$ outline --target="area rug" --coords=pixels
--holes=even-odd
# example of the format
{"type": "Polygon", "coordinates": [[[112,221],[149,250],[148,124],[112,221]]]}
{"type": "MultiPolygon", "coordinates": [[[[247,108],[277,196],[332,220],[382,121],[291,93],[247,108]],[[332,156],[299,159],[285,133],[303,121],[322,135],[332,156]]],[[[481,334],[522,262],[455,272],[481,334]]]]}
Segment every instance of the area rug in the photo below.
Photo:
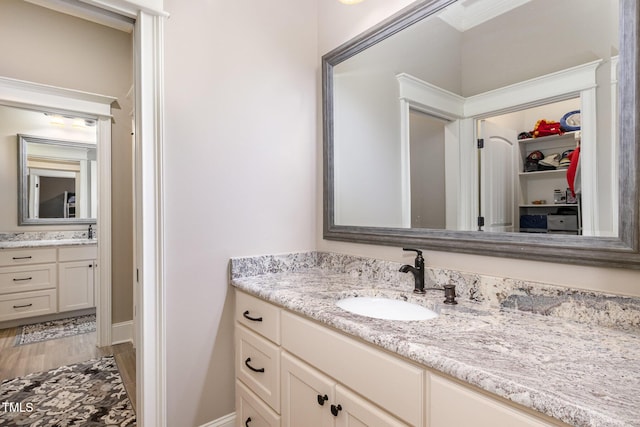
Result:
{"type": "Polygon", "coordinates": [[[128,427],[136,425],[136,416],[126,391],[113,356],[108,356],[77,364],[65,366],[45,372],[30,374],[26,376],[3,381],[0,388],[0,426],[62,427],[81,426],[111,426],[128,427]]]}
{"type": "Polygon", "coordinates": [[[95,314],[86,315],[56,320],[26,325],[19,328],[19,332],[16,336],[15,346],[28,344],[76,335],[92,332],[96,331],[96,319],[95,314]]]}

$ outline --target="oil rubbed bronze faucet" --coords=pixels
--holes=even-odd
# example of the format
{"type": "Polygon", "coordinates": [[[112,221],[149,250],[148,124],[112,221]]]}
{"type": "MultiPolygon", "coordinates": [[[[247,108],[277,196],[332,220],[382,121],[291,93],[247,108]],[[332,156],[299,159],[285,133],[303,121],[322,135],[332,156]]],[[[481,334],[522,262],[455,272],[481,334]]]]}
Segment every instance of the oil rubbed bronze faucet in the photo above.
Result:
{"type": "MultiPolygon", "coordinates": [[[[413,266],[407,264],[400,267],[399,271],[404,273],[411,272],[414,276],[415,282],[414,293],[419,294],[425,294],[425,273],[424,260],[421,250],[409,248],[403,248],[404,251],[412,251],[416,252],[416,258],[413,266]]],[[[456,298],[455,285],[451,284],[448,284],[443,286],[445,297],[444,304],[454,305],[457,304],[456,298]]],[[[440,288],[427,288],[430,290],[443,290],[440,288]]]]}
{"type": "Polygon", "coordinates": [[[417,255],[415,259],[415,267],[407,264],[400,267],[399,271],[405,273],[410,272],[414,275],[415,283],[414,293],[419,294],[425,294],[424,283],[424,259],[422,255],[422,251],[417,249],[407,248],[403,248],[404,251],[415,251],[417,255]]]}

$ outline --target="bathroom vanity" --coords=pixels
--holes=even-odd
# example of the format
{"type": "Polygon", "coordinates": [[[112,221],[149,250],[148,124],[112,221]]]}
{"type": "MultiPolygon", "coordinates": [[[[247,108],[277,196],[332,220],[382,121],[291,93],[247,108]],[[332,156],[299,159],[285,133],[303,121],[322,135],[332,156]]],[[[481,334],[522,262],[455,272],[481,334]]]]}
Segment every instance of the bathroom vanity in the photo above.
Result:
{"type": "Polygon", "coordinates": [[[6,241],[0,241],[0,322],[5,321],[22,319],[95,307],[94,294],[97,252],[96,240],[86,239],[67,239],[63,240],[6,241]]]}
{"type": "MultiPolygon", "coordinates": [[[[423,296],[413,295],[411,279],[398,272],[399,264],[332,254],[312,253],[267,257],[231,259],[231,283],[236,289],[236,410],[240,426],[357,425],[446,427],[453,426],[640,426],[640,372],[636,369],[640,354],[640,303],[634,299],[612,298],[587,303],[579,291],[572,302],[560,296],[554,306],[564,306],[563,314],[542,316],[507,307],[520,292],[516,286],[509,297],[502,282],[503,306],[478,296],[487,278],[471,280],[458,273],[459,305],[444,306],[442,291],[429,291],[423,296]],[[420,321],[391,321],[355,315],[336,306],[337,300],[354,296],[382,296],[424,305],[439,314],[435,319],[420,321]],[[609,318],[616,318],[616,324],[586,324],[565,314],[595,307],[610,307],[609,318]]],[[[530,300],[545,293],[544,285],[519,284],[528,289],[530,300]]],[[[429,281],[435,284],[445,276],[444,272],[429,271],[429,281]]],[[[496,280],[483,291],[489,294],[496,280]]]]}

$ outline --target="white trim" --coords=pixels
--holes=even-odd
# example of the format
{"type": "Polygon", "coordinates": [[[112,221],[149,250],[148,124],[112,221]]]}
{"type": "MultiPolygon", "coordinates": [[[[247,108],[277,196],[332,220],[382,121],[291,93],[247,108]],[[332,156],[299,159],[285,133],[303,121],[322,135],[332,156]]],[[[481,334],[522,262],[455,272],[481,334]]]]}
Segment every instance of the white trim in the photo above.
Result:
{"type": "Polygon", "coordinates": [[[401,190],[401,227],[406,228],[411,228],[411,179],[410,156],[410,102],[402,98],[400,100],[400,117],[401,125],[400,129],[401,133],[400,148],[400,168],[401,190]]]}
{"type": "Polygon", "coordinates": [[[109,13],[103,10],[98,10],[94,7],[85,3],[71,0],[24,0],[26,1],[58,12],[87,20],[125,32],[130,33],[134,30],[134,23],[133,19],[125,17],[119,14],[109,13]]]}
{"type": "Polygon", "coordinates": [[[163,118],[163,18],[140,11],[136,21],[135,38],[135,66],[136,94],[135,98],[136,124],[136,226],[136,267],[139,272],[139,282],[137,287],[136,366],[138,423],[146,427],[163,427],[167,426],[166,411],[166,371],[164,241],[162,174],[163,118]]]}
{"type": "Polygon", "coordinates": [[[611,237],[617,237],[619,234],[619,181],[619,168],[618,164],[619,146],[618,125],[619,127],[618,94],[618,72],[619,56],[611,57],[611,85],[610,89],[611,93],[611,141],[613,141],[611,148],[612,152],[610,170],[612,171],[611,178],[611,190],[612,224],[613,224],[611,237]]]}
{"type": "Polygon", "coordinates": [[[133,342],[133,320],[128,321],[111,324],[111,329],[112,345],[118,344],[126,342],[133,342]]]}
{"type": "Polygon", "coordinates": [[[591,62],[500,88],[466,98],[463,117],[476,117],[488,114],[496,114],[506,110],[513,110],[515,106],[525,107],[532,106],[542,100],[547,102],[564,99],[578,94],[582,91],[597,87],[596,78],[596,70],[603,60],[597,60],[591,62]],[[518,105],[514,105],[514,100],[518,101],[518,105]]]}
{"type": "Polygon", "coordinates": [[[217,419],[204,424],[199,427],[234,427],[236,418],[236,413],[232,413],[217,419]]]}
{"type": "Polygon", "coordinates": [[[594,89],[586,90],[581,93],[581,108],[580,112],[581,120],[581,144],[579,162],[581,171],[593,171],[590,173],[580,173],[581,202],[582,218],[582,235],[587,236],[599,236],[600,222],[599,203],[596,202],[600,200],[598,188],[599,175],[598,168],[597,152],[596,103],[596,90],[594,89]]]}
{"type": "Polygon", "coordinates": [[[97,122],[98,160],[98,179],[99,197],[97,217],[98,235],[98,260],[96,276],[96,308],[98,314],[96,318],[97,344],[99,347],[111,344],[112,292],[112,258],[111,253],[112,246],[111,191],[111,117],[100,117],[97,122]]]}
{"type": "Polygon", "coordinates": [[[111,117],[111,105],[117,98],[109,96],[48,85],[4,77],[0,77],[0,95],[1,103],[5,105],[35,107],[39,109],[58,110],[64,110],[80,114],[111,117]]]}
{"type": "Polygon", "coordinates": [[[464,117],[466,98],[436,86],[405,73],[401,73],[395,76],[399,84],[399,94],[401,100],[404,99],[411,101],[412,106],[418,107],[422,111],[449,120],[453,120],[464,117]]]}
{"type": "Polygon", "coordinates": [[[167,17],[170,15],[163,10],[163,0],[79,0],[81,1],[99,8],[125,16],[136,19],[138,18],[140,13],[143,13],[150,16],[156,16],[167,17]]]}

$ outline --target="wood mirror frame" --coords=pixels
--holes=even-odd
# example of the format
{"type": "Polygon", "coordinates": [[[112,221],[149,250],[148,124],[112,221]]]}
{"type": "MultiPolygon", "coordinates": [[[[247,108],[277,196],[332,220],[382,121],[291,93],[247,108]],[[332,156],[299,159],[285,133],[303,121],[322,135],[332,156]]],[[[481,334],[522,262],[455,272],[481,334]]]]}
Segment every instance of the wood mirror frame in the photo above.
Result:
{"type": "Polygon", "coordinates": [[[620,39],[619,88],[619,198],[619,224],[618,237],[573,236],[549,234],[542,235],[518,233],[489,233],[474,231],[462,231],[352,226],[335,224],[334,207],[334,161],[333,86],[333,67],[340,63],[454,2],[450,0],[427,0],[412,5],[322,57],[323,163],[323,235],[325,239],[358,243],[418,247],[425,249],[553,262],[636,269],[640,269],[640,244],[639,240],[640,210],[639,188],[640,176],[638,165],[640,158],[640,146],[638,142],[639,108],[639,15],[640,8],[635,0],[620,0],[620,39]]]}

